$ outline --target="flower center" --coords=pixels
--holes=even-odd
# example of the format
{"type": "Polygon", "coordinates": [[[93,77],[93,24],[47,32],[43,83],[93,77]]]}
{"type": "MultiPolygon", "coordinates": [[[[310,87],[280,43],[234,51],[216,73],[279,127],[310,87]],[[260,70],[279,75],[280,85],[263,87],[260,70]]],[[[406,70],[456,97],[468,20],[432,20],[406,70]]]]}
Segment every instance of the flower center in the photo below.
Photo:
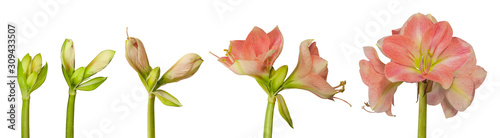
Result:
{"type": "Polygon", "coordinates": [[[428,54],[422,55],[420,63],[420,67],[419,68],[421,72],[422,73],[424,74],[429,72],[432,64],[432,56],[427,53],[428,54]]]}

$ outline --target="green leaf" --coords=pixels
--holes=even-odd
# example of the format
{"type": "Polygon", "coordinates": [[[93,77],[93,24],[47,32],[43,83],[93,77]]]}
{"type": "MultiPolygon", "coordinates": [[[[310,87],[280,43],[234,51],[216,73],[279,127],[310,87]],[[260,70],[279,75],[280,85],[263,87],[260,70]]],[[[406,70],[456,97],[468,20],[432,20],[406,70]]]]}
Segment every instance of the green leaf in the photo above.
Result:
{"type": "Polygon", "coordinates": [[[286,77],[288,69],[288,67],[287,65],[283,65],[271,74],[271,78],[270,79],[271,83],[270,83],[272,91],[276,93],[278,92],[276,91],[283,83],[286,77]]]}
{"type": "Polygon", "coordinates": [[[161,68],[157,67],[153,69],[148,76],[146,80],[148,87],[148,91],[152,91],[151,90],[156,84],[158,80],[160,73],[160,69],[161,68]]]}
{"type": "Polygon", "coordinates": [[[62,68],[63,75],[66,81],[68,86],[71,86],[71,77],[65,69],[63,64],[62,66],[61,64],[62,68]]]}
{"type": "Polygon", "coordinates": [[[101,85],[107,78],[108,77],[96,77],[94,78],[93,78],[83,83],[77,87],[77,90],[87,91],[91,91],[95,89],[101,85]]]}
{"type": "Polygon", "coordinates": [[[17,76],[17,80],[19,84],[20,89],[23,96],[23,97],[28,98],[29,98],[28,92],[27,93],[26,77],[25,71],[23,70],[24,66],[23,68],[23,64],[18,58],[18,63],[17,76]],[[27,95],[28,97],[26,97],[27,95]]]}
{"type": "Polygon", "coordinates": [[[105,50],[101,52],[87,65],[85,73],[84,78],[87,78],[91,76],[104,69],[110,62],[114,56],[115,52],[116,51],[110,50],[105,50]]]}
{"type": "Polygon", "coordinates": [[[44,82],[46,78],[48,69],[48,63],[46,63],[42,68],[40,71],[40,73],[38,75],[37,79],[35,83],[32,87],[31,89],[30,87],[30,93],[32,92],[41,86],[44,82]]]}
{"type": "Polygon", "coordinates": [[[74,73],[71,78],[71,84],[73,85],[71,85],[74,89],[74,86],[76,86],[82,82],[84,73],[85,71],[85,67],[81,67],[77,69],[74,73]]]}
{"type": "Polygon", "coordinates": [[[279,110],[280,115],[282,116],[284,120],[286,120],[288,124],[289,124],[292,129],[293,127],[293,123],[290,115],[285,102],[284,98],[281,96],[283,95],[277,94],[277,99],[279,110]]]}
{"type": "Polygon", "coordinates": [[[165,105],[169,106],[180,107],[182,106],[180,102],[173,96],[169,94],[169,93],[165,91],[160,89],[161,90],[157,90],[153,92],[152,93],[156,96],[157,96],[160,101],[165,105]]]}

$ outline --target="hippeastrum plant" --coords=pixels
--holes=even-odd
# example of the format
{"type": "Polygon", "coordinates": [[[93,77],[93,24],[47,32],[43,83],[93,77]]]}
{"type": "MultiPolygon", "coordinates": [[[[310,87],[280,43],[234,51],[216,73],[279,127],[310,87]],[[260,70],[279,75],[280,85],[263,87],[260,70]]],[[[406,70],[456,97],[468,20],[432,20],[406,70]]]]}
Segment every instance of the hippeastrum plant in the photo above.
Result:
{"type": "Polygon", "coordinates": [[[369,88],[369,102],[364,104],[374,110],[371,112],[384,112],[390,116],[394,116],[391,111],[391,106],[394,102],[394,94],[397,88],[402,82],[417,83],[418,89],[417,93],[419,104],[418,131],[418,138],[426,138],[426,120],[427,104],[434,105],[441,104],[446,118],[452,117],[456,115],[458,111],[464,111],[471,103],[473,99],[475,91],[483,82],[487,73],[482,67],[476,65],[476,58],[471,45],[465,41],[457,37],[453,37],[453,32],[450,24],[446,21],[437,21],[433,16],[418,13],[411,16],[405,23],[402,28],[393,30],[391,35],[378,40],[377,45],[383,54],[392,60],[389,63],[385,64],[379,60],[376,50],[371,47],[364,47],[365,54],[369,60],[361,60],[359,64],[360,66],[360,73],[363,81],[369,88]]]}
{"type": "Polygon", "coordinates": [[[160,77],[160,67],[155,67],[153,70],[149,63],[148,59],[143,43],[138,38],[130,37],[128,35],[128,28],[127,31],[127,39],[125,43],[126,58],[130,65],[137,73],[148,93],[149,100],[148,101],[147,122],[147,126],[148,130],[147,135],[148,138],[155,138],[154,106],[155,96],[165,105],[176,107],[182,107],[181,103],[173,96],[166,91],[158,88],[168,83],[178,82],[179,81],[190,77],[195,74],[198,70],[203,61],[201,57],[195,53],[191,53],[187,54],[182,57],[167,71],[160,77]]]}
{"type": "Polygon", "coordinates": [[[89,78],[105,68],[110,62],[114,56],[115,51],[111,50],[105,50],[101,52],[85,67],[81,67],[75,70],[75,58],[74,45],[72,39],[65,39],[61,51],[62,71],[65,79],[69,88],[69,95],[67,108],[66,129],[66,138],[73,138],[74,134],[74,112],[76,93],[77,90],[87,91],[91,91],[95,89],[101,85],[108,77],[99,77],[89,78]]]}
{"type": "Polygon", "coordinates": [[[227,53],[225,57],[220,57],[216,56],[221,63],[238,75],[247,75],[253,77],[261,87],[268,94],[268,102],[265,119],[264,130],[264,138],[272,138],[272,133],[273,117],[275,102],[278,101],[279,114],[286,120],[289,126],[293,128],[293,123],[284,99],[279,92],[283,90],[295,88],[309,91],[321,98],[333,100],[336,99],[343,100],[333,96],[344,91],[345,81],[341,81],[340,85],[333,87],[326,81],[328,72],[327,65],[327,61],[319,56],[319,52],[315,42],[311,39],[305,40],[300,44],[299,60],[296,67],[287,79],[288,66],[284,65],[275,70],[273,64],[281,52],[283,47],[283,37],[278,27],[268,33],[264,32],[261,28],[254,27],[245,40],[236,40],[230,41],[229,50],[225,50],[227,53]]]}
{"type": "Polygon", "coordinates": [[[22,106],[22,111],[21,134],[22,138],[29,138],[29,114],[30,94],[38,88],[43,84],[46,78],[48,67],[47,63],[42,67],[42,58],[40,54],[38,54],[33,58],[28,54],[26,54],[21,61],[18,59],[17,77],[22,96],[23,103],[22,106]]]}

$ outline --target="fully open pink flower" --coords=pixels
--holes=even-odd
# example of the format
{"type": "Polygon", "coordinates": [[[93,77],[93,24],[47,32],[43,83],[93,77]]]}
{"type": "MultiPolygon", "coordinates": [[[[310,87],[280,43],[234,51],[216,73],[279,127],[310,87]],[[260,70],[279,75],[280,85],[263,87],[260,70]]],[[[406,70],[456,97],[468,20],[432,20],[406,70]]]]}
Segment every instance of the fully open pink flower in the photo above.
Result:
{"type": "Polygon", "coordinates": [[[456,37],[452,37],[453,32],[449,23],[445,21],[437,22],[435,20],[432,16],[418,13],[411,16],[399,31],[397,30],[393,31],[394,35],[386,37],[378,43],[381,47],[384,54],[392,60],[385,67],[385,76],[392,82],[404,81],[407,82],[420,82],[426,79],[440,83],[444,89],[449,89],[453,81],[453,72],[463,66],[471,54],[470,46],[464,41],[456,37]]]}
{"type": "Polygon", "coordinates": [[[385,64],[381,62],[376,51],[373,47],[363,47],[365,55],[369,60],[362,60],[359,62],[360,70],[360,74],[363,81],[369,88],[369,105],[371,109],[375,112],[385,112],[387,115],[392,116],[391,107],[394,103],[394,94],[397,88],[402,82],[392,82],[388,80],[385,76],[385,70],[384,72],[385,64]]]}
{"type": "Polygon", "coordinates": [[[476,58],[473,52],[469,59],[464,66],[454,72],[453,73],[454,77],[453,82],[449,89],[445,89],[438,83],[434,83],[431,91],[428,95],[428,105],[436,105],[440,103],[443,109],[446,118],[452,117],[456,115],[458,111],[464,111],[472,103],[476,89],[481,85],[485,78],[487,73],[482,67],[476,65],[476,58]]]}
{"type": "Polygon", "coordinates": [[[308,39],[303,41],[300,46],[299,60],[296,67],[289,77],[285,82],[284,87],[287,88],[295,88],[304,89],[309,91],[313,93],[322,98],[329,99],[333,99],[335,94],[344,90],[336,90],[339,86],[343,86],[346,82],[342,82],[338,87],[332,87],[326,80],[328,72],[327,61],[319,56],[318,47],[317,49],[316,43],[312,39],[308,39]]]}
{"type": "Polygon", "coordinates": [[[260,76],[264,76],[269,75],[269,72],[276,59],[282,51],[283,45],[283,38],[281,33],[278,27],[275,28],[270,32],[266,34],[261,28],[255,27],[253,29],[247,37],[246,40],[234,40],[230,42],[229,50],[225,50],[227,51],[226,57],[220,57],[219,60],[222,63],[232,71],[237,74],[241,75],[260,76]]]}

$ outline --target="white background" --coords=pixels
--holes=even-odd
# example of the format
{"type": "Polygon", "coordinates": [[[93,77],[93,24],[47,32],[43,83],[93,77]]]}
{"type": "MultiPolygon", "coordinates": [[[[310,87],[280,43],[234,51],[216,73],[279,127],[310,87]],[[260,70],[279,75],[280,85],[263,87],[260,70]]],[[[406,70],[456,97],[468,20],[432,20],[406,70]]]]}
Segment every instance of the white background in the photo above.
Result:
{"type": "MultiPolygon", "coordinates": [[[[156,99],[156,137],[189,138],[199,137],[222,138],[257,138],[262,136],[267,95],[250,76],[237,76],[217,61],[208,51],[223,57],[230,40],[243,40],[255,25],[269,32],[278,24],[284,37],[284,48],[274,67],[288,65],[291,73],[297,62],[300,41],[315,38],[322,57],[329,61],[329,83],[336,85],[342,80],[347,80],[346,93],[336,95],[348,101],[354,106],[350,107],[344,103],[321,99],[304,90],[287,90],[280,93],[285,97],[295,128],[291,130],[275,109],[274,128],[274,137],[286,138],[377,137],[395,138],[416,137],[418,105],[416,101],[416,84],[405,83],[399,87],[395,95],[395,105],[392,109],[396,117],[389,117],[383,113],[375,114],[368,113],[360,108],[368,99],[368,88],[360,79],[358,61],[365,58],[361,51],[363,46],[374,46],[378,39],[391,33],[392,29],[400,28],[409,16],[417,12],[430,13],[439,20],[448,20],[453,28],[454,34],[470,43],[474,47],[479,64],[489,72],[486,80],[476,92],[476,97],[470,107],[453,118],[445,119],[441,106],[428,106],[428,138],[499,137],[500,75],[498,61],[500,21],[498,3],[481,1],[473,3],[450,1],[417,1],[405,0],[328,2],[324,1],[308,1],[262,0],[256,1],[226,0],[168,1],[160,3],[141,1],[73,1],[40,0],[36,1],[4,1],[1,5],[1,42],[5,46],[6,22],[14,22],[21,28],[17,55],[21,57],[28,53],[32,55],[42,53],[43,61],[49,63],[48,77],[44,84],[31,95],[30,124],[31,136],[35,138],[49,137],[58,138],[64,137],[67,99],[67,87],[61,72],[60,49],[65,38],[73,39],[75,46],[77,67],[85,66],[101,51],[107,49],[117,50],[110,65],[97,75],[110,77],[97,89],[90,92],[79,91],[76,98],[75,137],[84,138],[146,137],[146,120],[147,100],[146,93],[136,73],[129,65],[124,56],[125,28],[129,26],[129,35],[141,39],[145,45],[151,65],[161,67],[161,72],[165,71],[183,55],[191,52],[200,54],[205,61],[198,72],[192,77],[177,83],[167,85],[162,88],[178,98],[184,106],[179,108],[165,106],[156,99]],[[49,11],[45,9],[47,3],[51,3],[49,11]]],[[[1,123],[0,137],[20,137],[20,118],[16,131],[7,129],[7,121],[1,123]]],[[[1,85],[0,108],[2,118],[7,118],[7,85],[1,85]]],[[[17,108],[19,118],[22,108],[17,108]]],[[[383,56],[384,63],[390,61],[383,56]]],[[[2,66],[1,71],[8,72],[2,66]]]]}

